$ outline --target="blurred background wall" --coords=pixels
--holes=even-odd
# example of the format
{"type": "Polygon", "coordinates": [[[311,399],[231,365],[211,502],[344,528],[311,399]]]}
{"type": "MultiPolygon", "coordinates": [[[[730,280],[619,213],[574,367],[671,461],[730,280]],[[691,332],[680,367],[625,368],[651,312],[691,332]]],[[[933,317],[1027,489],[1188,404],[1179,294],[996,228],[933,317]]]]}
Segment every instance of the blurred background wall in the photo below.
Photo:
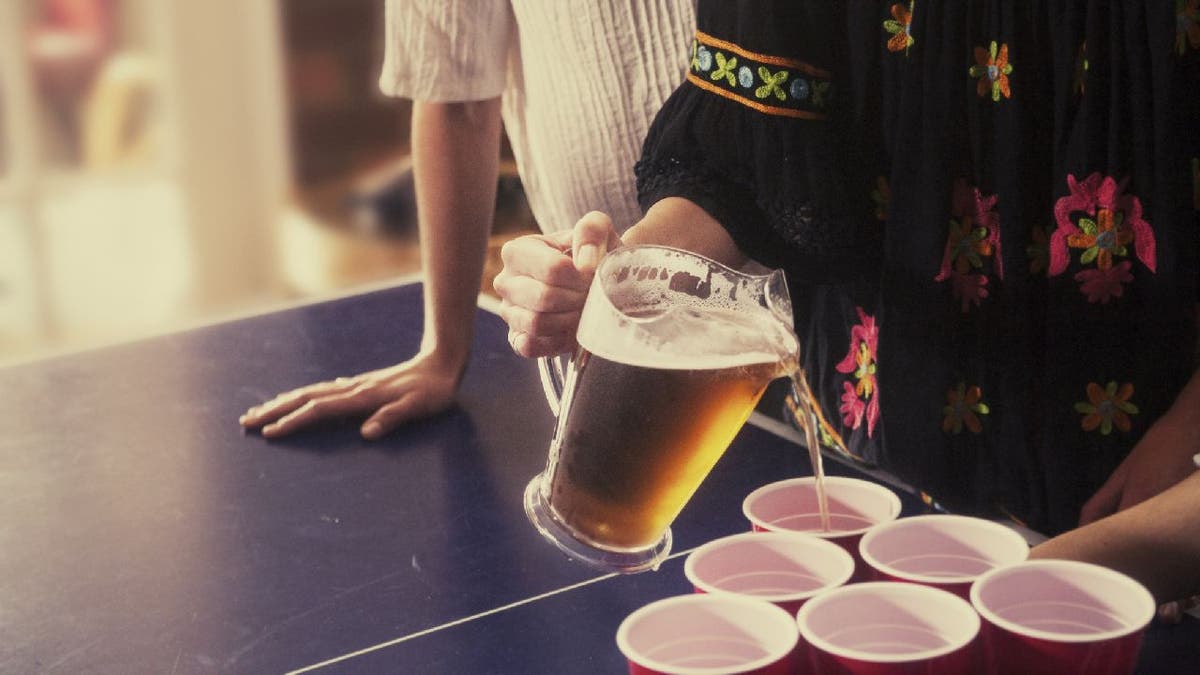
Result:
{"type": "MultiPolygon", "coordinates": [[[[0,0],[0,364],[145,336],[397,279],[419,271],[408,159],[409,102],[383,97],[377,88],[383,36],[383,0],[0,0]]],[[[498,239],[533,228],[507,151],[498,207],[498,239]]]]}

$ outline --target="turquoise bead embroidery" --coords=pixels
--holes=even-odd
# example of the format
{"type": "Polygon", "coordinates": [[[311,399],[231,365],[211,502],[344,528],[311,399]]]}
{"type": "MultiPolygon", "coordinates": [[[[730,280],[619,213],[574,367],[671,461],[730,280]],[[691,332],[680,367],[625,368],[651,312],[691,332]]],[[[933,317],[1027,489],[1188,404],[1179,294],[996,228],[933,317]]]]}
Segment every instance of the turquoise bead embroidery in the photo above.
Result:
{"type": "Polygon", "coordinates": [[[753,86],[754,82],[754,75],[750,68],[746,66],[742,66],[739,70],[738,75],[738,83],[744,88],[749,88],[753,86]]]}
{"type": "Polygon", "coordinates": [[[803,78],[797,78],[791,82],[789,90],[792,97],[800,101],[807,99],[809,95],[809,85],[807,80],[803,78]]]}
{"type": "Polygon", "coordinates": [[[788,58],[757,54],[699,33],[692,46],[691,75],[703,82],[703,88],[732,94],[731,98],[744,102],[757,101],[772,109],[763,111],[796,116],[821,117],[830,104],[833,85],[828,77],[815,75],[824,72],[788,58]]]}

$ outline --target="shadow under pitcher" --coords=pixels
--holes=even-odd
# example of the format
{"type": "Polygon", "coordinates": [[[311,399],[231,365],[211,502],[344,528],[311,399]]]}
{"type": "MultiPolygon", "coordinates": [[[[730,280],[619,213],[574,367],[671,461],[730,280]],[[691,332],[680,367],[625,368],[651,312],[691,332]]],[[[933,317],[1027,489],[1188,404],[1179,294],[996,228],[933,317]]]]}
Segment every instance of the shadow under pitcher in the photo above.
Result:
{"type": "Polygon", "coordinates": [[[525,491],[525,511],[539,532],[571,557],[607,571],[629,573],[657,568],[672,548],[670,526],[751,414],[769,382],[794,374],[800,349],[792,327],[791,301],[781,271],[762,276],[745,274],[698,255],[662,246],[631,246],[615,250],[604,258],[589,290],[577,333],[580,347],[564,368],[560,359],[541,359],[539,365],[548,401],[557,418],[546,469],[532,479],[525,491]]]}

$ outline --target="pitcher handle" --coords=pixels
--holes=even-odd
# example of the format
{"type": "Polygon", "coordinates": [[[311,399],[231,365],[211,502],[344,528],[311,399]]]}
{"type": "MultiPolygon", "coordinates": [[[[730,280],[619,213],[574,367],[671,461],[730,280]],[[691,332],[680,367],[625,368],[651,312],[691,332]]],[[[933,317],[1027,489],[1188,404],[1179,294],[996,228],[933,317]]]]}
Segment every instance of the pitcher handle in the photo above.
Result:
{"type": "Polygon", "coordinates": [[[540,377],[547,402],[554,416],[558,417],[560,410],[561,399],[566,379],[565,355],[560,354],[555,356],[543,357],[537,359],[540,377]]]}

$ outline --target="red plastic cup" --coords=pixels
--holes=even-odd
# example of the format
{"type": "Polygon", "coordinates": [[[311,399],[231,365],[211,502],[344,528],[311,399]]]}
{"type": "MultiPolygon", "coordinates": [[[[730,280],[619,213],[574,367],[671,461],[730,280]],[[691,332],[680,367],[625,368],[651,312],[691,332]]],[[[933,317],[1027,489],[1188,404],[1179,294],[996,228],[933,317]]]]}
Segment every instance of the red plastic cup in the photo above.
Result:
{"type": "Polygon", "coordinates": [[[1024,561],[1028,557],[1029,547],[1024,538],[1012,529],[994,521],[956,515],[926,515],[903,518],[879,525],[865,534],[859,544],[860,557],[873,571],[875,580],[919,583],[949,591],[969,601],[970,586],[979,576],[990,570],[1024,561]]]}
{"type": "Polygon", "coordinates": [[[808,645],[809,665],[813,672],[820,674],[877,675],[889,674],[904,675],[914,674],[965,675],[976,672],[978,663],[977,640],[981,620],[969,603],[949,592],[917,584],[888,582],[868,582],[834,589],[810,600],[797,613],[797,622],[802,638],[808,645]]]}
{"type": "Polygon", "coordinates": [[[631,613],[619,626],[616,637],[618,646],[628,661],[630,675],[730,675],[735,674],[790,675],[796,672],[795,652],[798,641],[798,629],[792,616],[773,604],[760,600],[728,594],[694,594],[667,598],[649,604],[631,613]]]}
{"type": "Polygon", "coordinates": [[[1093,564],[1063,560],[1031,560],[985,573],[972,585],[970,601],[983,619],[983,650],[990,673],[1026,673],[1030,674],[1076,672],[1098,675],[1125,675],[1133,672],[1144,631],[1157,610],[1153,597],[1141,584],[1121,573],[1093,564]]]}
{"type": "Polygon", "coordinates": [[[863,535],[878,524],[895,520],[900,515],[901,502],[893,491],[877,483],[848,477],[825,476],[824,483],[831,518],[831,531],[821,531],[820,514],[814,477],[803,477],[774,482],[754,490],[743,500],[743,512],[755,531],[790,531],[807,533],[837,544],[849,552],[856,562],[856,573],[852,581],[865,580],[868,570],[859,555],[858,544],[863,535]]]}
{"type": "Polygon", "coordinates": [[[725,537],[708,542],[690,553],[684,564],[685,575],[699,593],[730,593],[758,598],[777,605],[792,615],[809,599],[822,592],[846,583],[855,572],[855,561],[842,547],[816,537],[792,532],[749,532],[725,537]]]}

